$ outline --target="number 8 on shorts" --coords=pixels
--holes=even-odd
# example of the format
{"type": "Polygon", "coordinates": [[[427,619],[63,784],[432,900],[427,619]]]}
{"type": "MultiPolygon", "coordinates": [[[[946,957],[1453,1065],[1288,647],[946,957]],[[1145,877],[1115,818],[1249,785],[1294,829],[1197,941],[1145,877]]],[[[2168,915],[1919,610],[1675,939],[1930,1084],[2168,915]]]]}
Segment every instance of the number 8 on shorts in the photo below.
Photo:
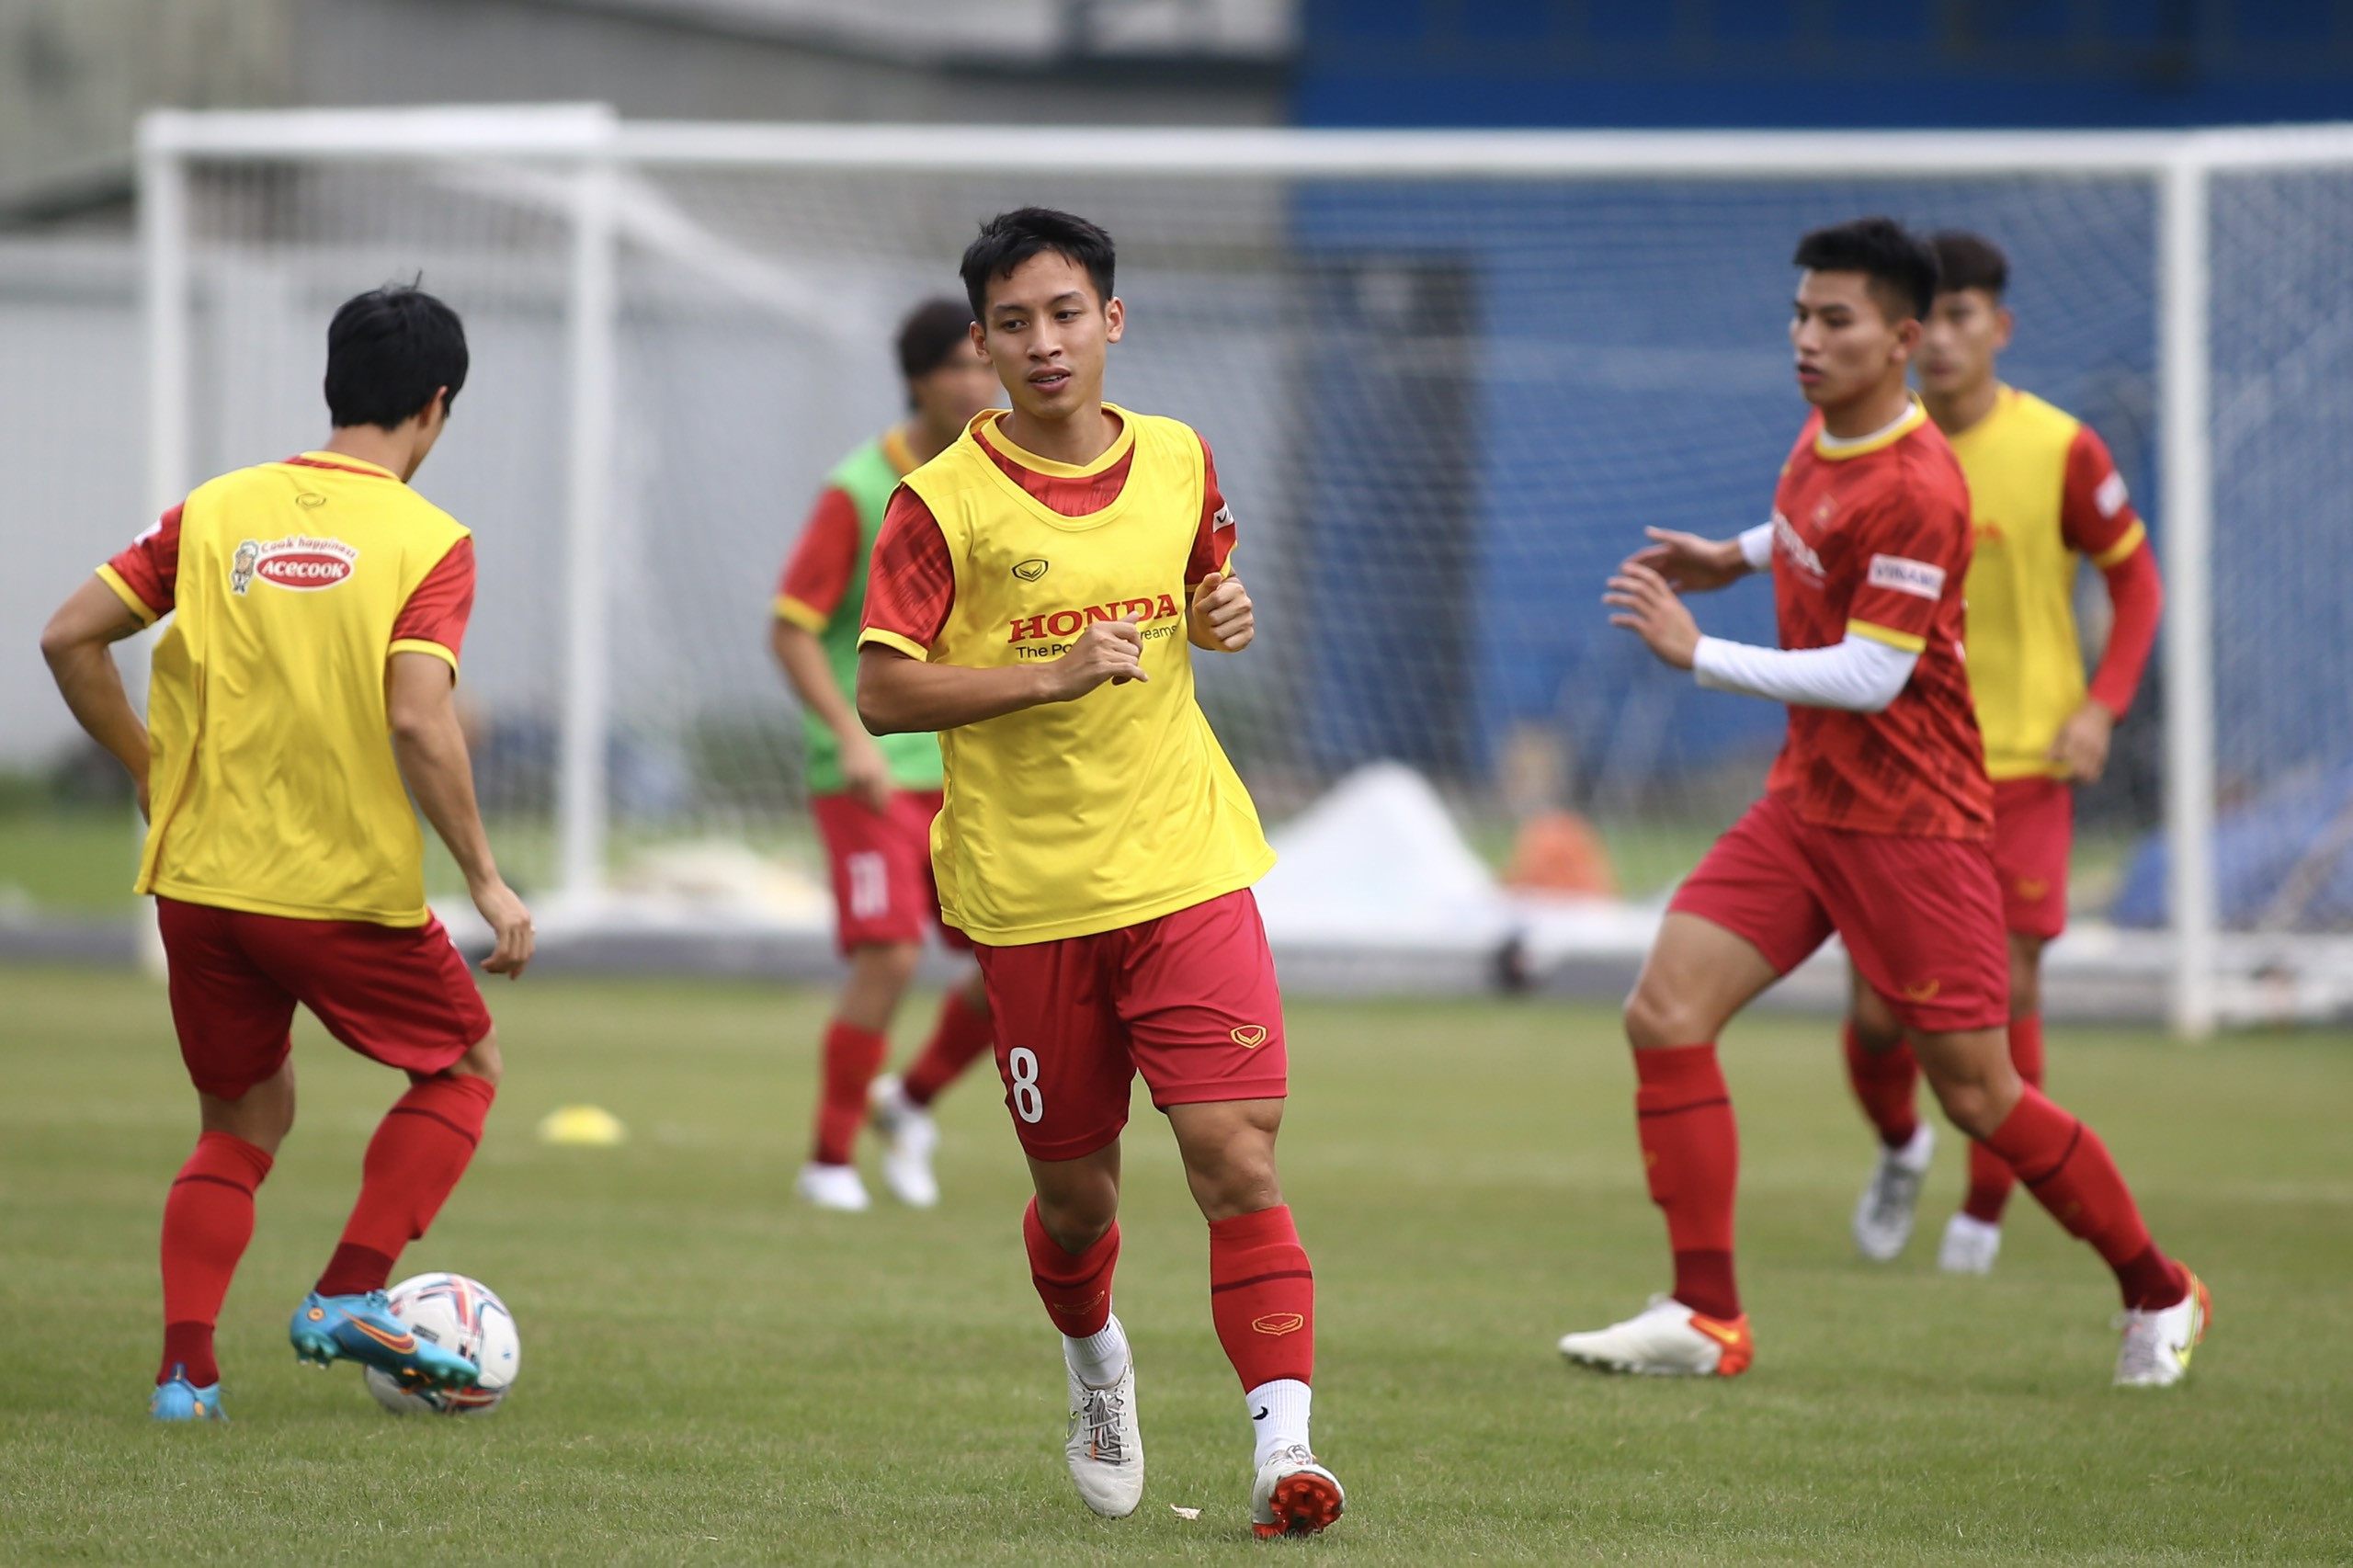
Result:
{"type": "Polygon", "coordinates": [[[1042,1118],[1044,1109],[1042,1094],[1038,1084],[1039,1061],[1033,1051],[1025,1047],[1013,1049],[1008,1054],[1007,1065],[1011,1077],[1011,1086],[1015,1111],[1025,1123],[1037,1124],[1042,1118]]]}

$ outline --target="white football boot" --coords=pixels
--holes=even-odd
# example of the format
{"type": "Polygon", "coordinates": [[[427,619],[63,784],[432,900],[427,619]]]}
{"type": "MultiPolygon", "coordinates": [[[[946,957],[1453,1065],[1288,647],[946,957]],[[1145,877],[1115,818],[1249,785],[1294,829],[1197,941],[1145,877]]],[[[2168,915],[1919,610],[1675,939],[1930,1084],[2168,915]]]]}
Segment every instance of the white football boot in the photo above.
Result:
{"type": "Polygon", "coordinates": [[[1983,1221],[1966,1213],[1957,1212],[1949,1221],[1939,1247],[1938,1267],[1943,1273],[1990,1275],[2001,1246],[2002,1226],[1983,1221]]]}
{"type": "Polygon", "coordinates": [[[802,1167],[795,1182],[796,1192],[803,1200],[819,1209],[848,1212],[862,1212],[870,1208],[870,1199],[855,1166],[825,1165],[811,1161],[802,1167]]]}
{"type": "Polygon", "coordinates": [[[2169,1308],[2152,1310],[2131,1309],[2121,1315],[2122,1338],[2114,1380],[2118,1387],[2167,1387],[2185,1380],[2196,1346],[2201,1341],[2211,1317],[2211,1296],[2204,1283],[2191,1273],[2184,1301],[2169,1308]]]}
{"type": "Polygon", "coordinates": [[[1881,1146],[1872,1176],[1858,1201],[1851,1224],[1855,1244],[1865,1258],[1880,1262],[1891,1261],[1902,1253],[1913,1231],[1920,1192],[1930,1165],[1936,1140],[1934,1129],[1925,1121],[1919,1123],[1912,1139],[1901,1150],[1881,1146]]]}
{"type": "Polygon", "coordinates": [[[1668,1296],[1656,1295],[1643,1313],[1598,1331],[1567,1334],[1559,1342],[1560,1353],[1571,1362],[1610,1371],[1663,1376],[1734,1376],[1746,1369],[1754,1358],[1754,1341],[1745,1313],[1727,1322],[1703,1315],[1668,1296]]]}
{"type": "Polygon", "coordinates": [[[870,1090],[870,1120],[885,1143],[881,1167],[885,1185],[898,1200],[911,1207],[927,1209],[937,1205],[940,1195],[931,1162],[939,1134],[931,1113],[907,1099],[899,1076],[888,1074],[876,1077],[870,1090]]]}
{"type": "Polygon", "coordinates": [[[1144,1460],[1136,1407],[1134,1362],[1131,1349],[1128,1366],[1116,1383],[1105,1388],[1089,1385],[1065,1361],[1070,1413],[1065,1449],[1068,1468],[1081,1498],[1092,1511],[1108,1517],[1124,1517],[1133,1513],[1140,1504],[1143,1487],[1144,1460]]]}
{"type": "Polygon", "coordinates": [[[1262,1539],[1284,1536],[1303,1537],[1319,1533],[1336,1522],[1345,1509],[1345,1491],[1335,1476],[1318,1462],[1306,1446],[1294,1443],[1277,1450],[1256,1471],[1251,1510],[1255,1534],[1262,1539]]]}

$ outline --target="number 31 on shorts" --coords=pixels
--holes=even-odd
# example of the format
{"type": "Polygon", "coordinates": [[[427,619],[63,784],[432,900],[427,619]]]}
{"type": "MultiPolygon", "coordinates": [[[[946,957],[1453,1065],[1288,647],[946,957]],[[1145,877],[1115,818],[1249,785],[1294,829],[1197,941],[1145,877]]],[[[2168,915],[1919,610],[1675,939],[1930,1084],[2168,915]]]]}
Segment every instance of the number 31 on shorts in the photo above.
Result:
{"type": "Polygon", "coordinates": [[[1038,1083],[1039,1062],[1035,1053],[1028,1048],[1015,1048],[1009,1051],[1007,1060],[1014,1107],[1017,1114],[1025,1123],[1036,1124],[1041,1119],[1043,1112],[1043,1097],[1038,1083]]]}

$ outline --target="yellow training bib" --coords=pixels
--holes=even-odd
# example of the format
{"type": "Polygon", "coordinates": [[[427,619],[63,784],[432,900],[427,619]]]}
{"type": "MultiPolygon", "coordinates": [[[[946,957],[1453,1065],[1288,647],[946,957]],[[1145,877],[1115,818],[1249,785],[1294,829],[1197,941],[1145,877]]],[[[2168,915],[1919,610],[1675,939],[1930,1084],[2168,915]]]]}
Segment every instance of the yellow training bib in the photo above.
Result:
{"type": "MultiPolygon", "coordinates": [[[[183,506],[173,621],[154,647],[149,709],[152,817],[136,890],[198,903],[274,915],[420,926],[427,917],[422,878],[422,836],[389,742],[385,678],[395,623],[410,595],[467,531],[387,471],[330,453],[238,471],[199,486],[183,506]]],[[[399,645],[449,657],[435,644],[399,645]]]]}
{"type": "Polygon", "coordinates": [[[974,668],[1058,658],[1090,621],[1140,616],[1146,681],[1099,687],[1075,701],[1049,704],[942,733],[945,805],[933,828],[933,857],[944,919],[981,943],[1010,947],[1131,926],[1251,885],[1274,864],[1254,806],[1195,699],[1185,579],[1202,517],[1206,465],[1199,438],[1183,423],[1111,409],[1124,423],[1122,447],[1132,441],[1131,468],[1117,499],[1093,515],[1064,517],[1030,495],[967,433],[904,481],[937,519],[955,566],[954,606],[927,658],[974,668]]]}

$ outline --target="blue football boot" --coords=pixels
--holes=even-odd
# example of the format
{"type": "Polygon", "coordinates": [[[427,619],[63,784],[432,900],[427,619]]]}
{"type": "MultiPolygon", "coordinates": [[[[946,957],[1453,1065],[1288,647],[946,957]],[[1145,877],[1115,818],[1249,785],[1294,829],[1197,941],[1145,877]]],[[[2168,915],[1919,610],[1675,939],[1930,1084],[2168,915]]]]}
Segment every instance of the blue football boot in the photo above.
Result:
{"type": "Polygon", "coordinates": [[[293,1313],[289,1336],[300,1360],[324,1367],[342,1358],[379,1369],[398,1380],[404,1388],[472,1388],[479,1381],[478,1368],[463,1357],[415,1334],[390,1312],[387,1294],[381,1290],[361,1294],[323,1296],[313,1291],[293,1313]]]}
{"type": "Polygon", "coordinates": [[[172,1378],[155,1387],[151,1397],[150,1416],[158,1421],[190,1422],[207,1421],[226,1422],[228,1418],[221,1406],[219,1382],[199,1388],[188,1380],[184,1364],[175,1364],[172,1378]]]}

